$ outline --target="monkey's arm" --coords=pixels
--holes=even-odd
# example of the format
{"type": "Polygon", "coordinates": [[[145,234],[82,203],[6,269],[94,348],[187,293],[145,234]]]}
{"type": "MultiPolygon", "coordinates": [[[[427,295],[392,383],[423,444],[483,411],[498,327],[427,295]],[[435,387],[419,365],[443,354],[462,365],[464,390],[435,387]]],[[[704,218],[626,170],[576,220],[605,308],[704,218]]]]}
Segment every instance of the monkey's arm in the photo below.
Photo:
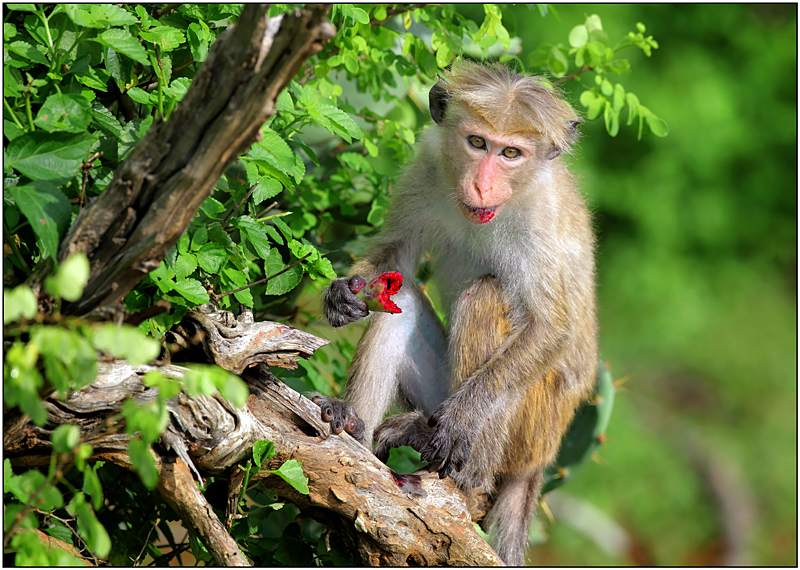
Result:
{"type": "MultiPolygon", "coordinates": [[[[517,327],[482,366],[478,367],[469,377],[465,378],[456,391],[435,410],[428,423],[436,431],[421,456],[443,477],[461,471],[470,456],[476,441],[498,440],[498,438],[485,438],[486,434],[493,433],[499,435],[507,430],[509,421],[518,413],[521,401],[529,387],[545,376],[563,352],[569,333],[569,327],[565,312],[557,308],[543,317],[528,316],[527,322],[517,327]]],[[[474,486],[479,486],[483,481],[475,481],[474,486]]],[[[460,379],[454,378],[456,386],[460,379]]]]}

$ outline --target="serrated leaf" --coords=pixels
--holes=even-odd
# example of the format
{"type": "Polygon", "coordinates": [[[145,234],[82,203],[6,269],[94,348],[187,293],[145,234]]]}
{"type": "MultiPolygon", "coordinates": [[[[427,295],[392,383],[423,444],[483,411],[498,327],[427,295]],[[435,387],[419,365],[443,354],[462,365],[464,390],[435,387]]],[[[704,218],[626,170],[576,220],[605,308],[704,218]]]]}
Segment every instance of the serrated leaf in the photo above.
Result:
{"type": "Polygon", "coordinates": [[[126,10],[117,6],[109,4],[96,5],[65,4],[61,5],[68,16],[76,25],[84,27],[105,28],[108,26],[123,26],[132,25],[137,23],[137,18],[126,10]]]}
{"type": "Polygon", "coordinates": [[[261,223],[247,216],[241,216],[236,221],[234,225],[240,229],[245,235],[261,259],[268,259],[270,252],[270,246],[265,226],[261,223]]]}
{"type": "Polygon", "coordinates": [[[191,302],[197,305],[210,302],[210,299],[208,293],[200,282],[195,279],[184,279],[176,282],[172,289],[177,292],[182,296],[191,302]]]}
{"type": "MultiPolygon", "coordinates": [[[[88,87],[102,91],[107,92],[107,84],[111,76],[106,70],[98,67],[89,67],[85,72],[80,75],[75,74],[79,82],[88,87]]],[[[87,63],[90,59],[87,55],[86,59],[87,63]]]]}
{"type": "Polygon", "coordinates": [[[217,243],[205,243],[196,254],[196,259],[200,267],[205,271],[212,274],[218,273],[220,269],[227,259],[227,254],[225,248],[221,245],[217,243]]]}
{"type": "Polygon", "coordinates": [[[37,180],[27,185],[14,187],[9,190],[20,210],[29,221],[34,232],[42,245],[44,256],[55,258],[60,241],[60,237],[65,233],[70,221],[72,210],[70,203],[61,191],[48,181],[44,180],[37,180]]]}
{"type": "Polygon", "coordinates": [[[92,102],[92,114],[94,123],[104,132],[116,139],[121,140],[123,128],[121,124],[113,114],[101,104],[97,102],[92,102]]]}
{"type": "Polygon", "coordinates": [[[258,162],[263,162],[276,168],[285,174],[291,175],[295,169],[294,153],[285,141],[274,131],[267,127],[262,128],[263,140],[253,145],[249,154],[252,159],[258,162]]]}
{"type": "Polygon", "coordinates": [[[181,30],[167,26],[154,27],[147,31],[140,31],[139,36],[146,41],[156,44],[165,51],[171,51],[179,47],[181,44],[186,42],[186,38],[181,30]]]}
{"type": "Polygon", "coordinates": [[[187,253],[178,256],[175,265],[176,279],[181,280],[187,277],[194,272],[198,265],[198,262],[195,255],[187,253]]]}
{"type": "Polygon", "coordinates": [[[266,176],[266,177],[258,177],[259,185],[253,192],[253,199],[256,204],[260,204],[266,200],[274,197],[281,193],[283,189],[282,185],[279,181],[272,177],[266,176]]]}
{"type": "MultiPolygon", "coordinates": [[[[267,284],[265,293],[269,295],[281,295],[293,289],[301,280],[303,272],[303,268],[298,264],[287,271],[269,280],[267,284]]],[[[286,267],[278,250],[273,248],[264,263],[264,272],[265,276],[270,277],[281,271],[286,267]]]]}
{"type": "MultiPolygon", "coordinates": [[[[223,283],[232,290],[238,289],[247,285],[247,277],[243,272],[235,268],[229,267],[224,269],[222,274],[223,278],[223,283]]],[[[246,288],[233,294],[234,296],[241,304],[252,307],[253,305],[253,301],[252,294],[249,288],[246,288]]]]}
{"type": "Polygon", "coordinates": [[[89,148],[95,143],[96,139],[88,131],[81,134],[32,132],[14,139],[7,147],[5,166],[14,168],[26,176],[34,180],[55,180],[64,181],[71,178],[78,173],[82,161],[86,159],[89,148]]]}
{"type": "Polygon", "coordinates": [[[39,64],[49,65],[47,58],[38,50],[36,46],[26,41],[19,40],[8,44],[5,47],[9,50],[35,63],[41,63],[39,64]]]}
{"type": "Polygon", "coordinates": [[[145,50],[137,40],[129,33],[125,29],[113,28],[105,31],[95,37],[90,39],[110,48],[119,53],[123,54],[144,65],[149,65],[149,61],[145,50]]]}

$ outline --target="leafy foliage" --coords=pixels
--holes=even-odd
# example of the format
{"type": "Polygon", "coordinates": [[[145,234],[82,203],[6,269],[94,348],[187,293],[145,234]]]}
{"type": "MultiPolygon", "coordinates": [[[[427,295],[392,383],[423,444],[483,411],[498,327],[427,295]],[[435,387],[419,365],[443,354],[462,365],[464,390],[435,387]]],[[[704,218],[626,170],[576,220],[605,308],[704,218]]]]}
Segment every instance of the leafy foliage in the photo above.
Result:
{"type": "MultiPolygon", "coordinates": [[[[54,306],[40,308],[31,289],[22,284],[36,264],[55,257],[60,243],[82,207],[105,190],[117,168],[157,119],[168,119],[182,99],[216,37],[235,21],[243,5],[57,5],[9,4],[4,23],[4,237],[9,263],[4,264],[4,405],[29,415],[38,426],[48,421],[40,395],[56,390],[62,397],[95,379],[97,353],[145,364],[157,356],[161,337],[193,307],[214,300],[224,309],[252,308],[257,318],[288,319],[297,314],[297,300],[305,284],[318,291],[363,249],[364,238],[382,226],[394,177],[410,157],[420,128],[427,120],[425,91],[455,58],[496,59],[529,71],[580,84],[588,120],[603,118],[608,134],[618,134],[621,111],[628,105],[628,126],[638,118],[639,137],[646,126],[659,137],[667,134],[667,125],[611,76],[630,73],[629,61],[617,58],[617,51],[633,45],[649,56],[658,45],[641,24],[613,49],[597,14],[572,29],[566,43],[541,45],[523,59],[520,41],[504,24],[505,8],[489,4],[473,19],[454,6],[333,5],[329,16],[339,32],[302,70],[276,100],[276,113],[261,130],[262,137],[226,171],[181,238],[158,267],[124,298],[127,310],[137,312],[166,299],[173,308],[134,329],[59,317],[60,299],[78,300],[89,274],[88,260],[77,256],[66,260],[44,284],[54,306]],[[584,83],[593,72],[595,85],[584,83]]],[[[211,557],[194,535],[177,545],[167,522],[177,517],[153,492],[157,477],[150,449],[167,424],[166,401],[182,390],[191,395],[220,392],[238,406],[248,398],[242,380],[216,367],[195,366],[180,382],[150,372],[144,383],[159,390],[157,399],[143,406],[129,400],[115,421],[133,436],[128,451],[139,478],[123,474],[114,465],[87,464],[92,448],[78,440],[74,426],[63,426],[53,433],[53,460],[47,476],[35,469],[14,475],[7,460],[3,467],[7,497],[5,532],[37,528],[111,564],[127,565],[145,558],[165,562],[186,548],[204,562],[211,557]],[[156,527],[168,543],[171,554],[156,546],[156,527]]],[[[293,523],[297,508],[280,502],[261,485],[249,489],[246,483],[232,533],[254,564],[353,564],[343,544],[316,522],[293,523]]],[[[348,340],[337,340],[335,359],[324,355],[282,378],[295,388],[338,393],[354,348],[348,340]]],[[[56,565],[76,562],[59,550],[42,552],[35,534],[23,532],[10,539],[19,564],[56,565]]],[[[290,460],[272,472],[301,492],[309,492],[301,464],[290,460]]],[[[248,482],[270,456],[270,444],[259,442],[245,467],[248,482]]],[[[214,507],[214,489],[226,481],[211,477],[205,493],[214,507]]],[[[399,452],[398,459],[408,470],[415,466],[413,454],[399,452]]],[[[272,5],[271,16],[295,9],[287,5],[272,5]]],[[[556,11],[550,5],[536,5],[543,18],[556,11]]]]}

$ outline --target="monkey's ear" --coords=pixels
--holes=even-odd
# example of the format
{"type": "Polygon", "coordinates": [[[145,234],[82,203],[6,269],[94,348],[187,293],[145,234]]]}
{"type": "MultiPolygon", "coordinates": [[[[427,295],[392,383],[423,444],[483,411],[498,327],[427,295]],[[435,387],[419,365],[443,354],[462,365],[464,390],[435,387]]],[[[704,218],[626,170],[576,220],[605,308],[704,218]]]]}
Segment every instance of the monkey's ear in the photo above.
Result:
{"type": "Polygon", "coordinates": [[[441,124],[444,118],[449,95],[444,86],[444,81],[441,77],[438,82],[431,88],[429,95],[429,100],[430,112],[433,119],[437,124],[441,124]]]}
{"type": "MultiPolygon", "coordinates": [[[[577,126],[583,123],[579,120],[572,120],[567,122],[568,140],[571,141],[574,139],[577,133],[577,126]]],[[[548,160],[552,160],[558,156],[562,153],[562,149],[558,146],[556,144],[552,144],[551,148],[548,154],[548,160]]]]}

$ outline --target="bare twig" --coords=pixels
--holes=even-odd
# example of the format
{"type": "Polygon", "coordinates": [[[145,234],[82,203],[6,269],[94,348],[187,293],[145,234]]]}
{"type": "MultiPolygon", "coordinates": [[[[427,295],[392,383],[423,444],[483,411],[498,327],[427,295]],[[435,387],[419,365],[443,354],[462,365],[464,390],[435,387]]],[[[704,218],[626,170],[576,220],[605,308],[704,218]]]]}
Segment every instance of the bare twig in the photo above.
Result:
{"type": "Polygon", "coordinates": [[[152,16],[156,19],[160,19],[159,18],[170,14],[179,8],[182,4],[169,4],[169,5],[155,12],[156,13],[152,16]]]}
{"type": "Polygon", "coordinates": [[[140,561],[149,542],[149,539],[153,531],[160,522],[160,518],[157,518],[151,528],[145,540],[141,550],[136,559],[134,560],[133,565],[135,567],[139,566],[140,561]]]}
{"type": "Polygon", "coordinates": [[[584,65],[582,68],[570,75],[557,80],[552,82],[555,85],[561,84],[573,79],[574,79],[581,74],[587,71],[594,71],[595,68],[584,65]]]}
{"type": "Polygon", "coordinates": [[[253,193],[259,183],[257,181],[249,190],[245,196],[228,214],[225,218],[222,223],[222,228],[225,229],[228,221],[231,217],[242,205],[253,193]]]}
{"type": "Polygon", "coordinates": [[[261,212],[260,213],[256,215],[256,219],[260,219],[263,215],[274,208],[278,206],[278,202],[276,201],[275,201],[261,212]]]}
{"type": "Polygon", "coordinates": [[[217,298],[221,298],[238,292],[252,287],[258,285],[265,283],[278,276],[286,272],[294,267],[298,264],[303,261],[311,255],[311,251],[309,253],[294,262],[282,270],[269,277],[263,279],[239,288],[234,290],[219,294],[217,298]]]}

